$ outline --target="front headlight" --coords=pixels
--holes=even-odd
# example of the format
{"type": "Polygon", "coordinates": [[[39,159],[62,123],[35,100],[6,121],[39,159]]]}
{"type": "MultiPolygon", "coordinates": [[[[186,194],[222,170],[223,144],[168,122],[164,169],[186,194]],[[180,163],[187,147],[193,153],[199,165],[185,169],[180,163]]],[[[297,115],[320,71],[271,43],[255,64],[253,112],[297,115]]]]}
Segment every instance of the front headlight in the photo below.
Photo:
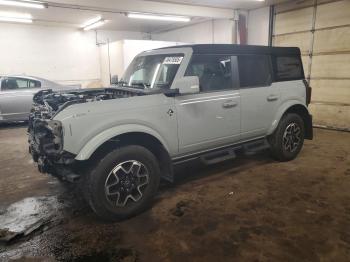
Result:
{"type": "Polygon", "coordinates": [[[61,150],[63,146],[63,127],[61,122],[57,120],[50,120],[52,121],[48,121],[48,127],[51,131],[53,136],[53,141],[56,150],[61,150]]]}
{"type": "Polygon", "coordinates": [[[52,120],[48,122],[48,126],[51,130],[53,135],[55,136],[62,137],[62,123],[60,121],[56,120],[52,120]]]}

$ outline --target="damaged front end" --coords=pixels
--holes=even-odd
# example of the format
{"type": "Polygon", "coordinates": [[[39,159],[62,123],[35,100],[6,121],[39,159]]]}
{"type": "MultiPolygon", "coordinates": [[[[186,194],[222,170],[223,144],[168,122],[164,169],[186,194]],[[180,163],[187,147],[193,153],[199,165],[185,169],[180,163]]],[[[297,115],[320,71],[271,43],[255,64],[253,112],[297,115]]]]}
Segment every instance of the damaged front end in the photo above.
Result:
{"type": "Polygon", "coordinates": [[[55,174],[57,173],[55,169],[53,164],[71,165],[74,161],[74,155],[64,151],[63,148],[63,130],[62,125],[60,121],[52,120],[33,119],[29,124],[28,131],[29,152],[30,152],[34,161],[38,163],[38,168],[41,173],[46,173],[55,174]]]}
{"type": "Polygon", "coordinates": [[[121,89],[115,88],[102,88],[104,89],[77,90],[73,90],[62,92],[55,92],[51,90],[43,90],[34,95],[33,100],[33,104],[29,118],[28,133],[29,151],[33,159],[37,163],[40,173],[48,173],[63,180],[67,180],[74,183],[79,177],[79,173],[83,170],[81,161],[75,161],[75,155],[64,150],[64,137],[65,129],[61,122],[54,119],[57,114],[66,108],[74,104],[129,97],[144,94],[136,90],[129,90],[125,88],[121,89]]]}
{"type": "Polygon", "coordinates": [[[48,173],[60,179],[73,182],[79,178],[79,175],[74,171],[75,161],[75,155],[72,154],[63,150],[64,138],[64,130],[61,122],[56,120],[52,120],[53,110],[44,106],[38,105],[34,103],[32,111],[29,120],[28,133],[29,151],[33,159],[38,165],[38,170],[42,173],[48,173]]]}

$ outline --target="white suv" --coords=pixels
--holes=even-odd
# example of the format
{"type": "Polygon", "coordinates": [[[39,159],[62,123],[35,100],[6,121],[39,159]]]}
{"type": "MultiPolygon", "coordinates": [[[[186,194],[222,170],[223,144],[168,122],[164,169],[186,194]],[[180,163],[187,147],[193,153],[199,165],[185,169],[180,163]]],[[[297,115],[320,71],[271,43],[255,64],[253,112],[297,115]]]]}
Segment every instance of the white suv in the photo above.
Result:
{"type": "Polygon", "coordinates": [[[305,80],[299,48],[226,45],[189,45],[163,48],[141,53],[132,62],[117,86],[101,89],[94,89],[63,92],[42,91],[35,95],[29,126],[30,151],[41,172],[49,173],[65,180],[79,181],[84,185],[85,195],[93,210],[104,219],[123,219],[139,213],[148,206],[157,190],[160,179],[173,180],[173,165],[198,158],[209,164],[234,158],[237,150],[250,152],[269,147],[273,156],[279,161],[293,160],[301,150],[304,138],[312,139],[312,118],[307,109],[311,94],[311,89],[305,80]]]}

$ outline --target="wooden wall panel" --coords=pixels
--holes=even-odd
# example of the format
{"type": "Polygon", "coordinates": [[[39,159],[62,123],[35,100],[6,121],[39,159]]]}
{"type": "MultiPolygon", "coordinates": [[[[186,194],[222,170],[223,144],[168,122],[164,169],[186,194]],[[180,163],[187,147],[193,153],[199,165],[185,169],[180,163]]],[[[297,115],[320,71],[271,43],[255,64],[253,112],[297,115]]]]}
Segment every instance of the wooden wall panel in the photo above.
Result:
{"type": "Polygon", "coordinates": [[[333,55],[327,55],[313,56],[312,60],[311,77],[314,78],[350,78],[350,54],[337,54],[333,55]]]}
{"type": "Polygon", "coordinates": [[[332,80],[322,79],[320,80],[311,80],[310,85],[312,88],[312,102],[325,102],[345,104],[350,104],[350,80],[332,80]]]}
{"type": "Polygon", "coordinates": [[[313,5],[314,1],[293,1],[283,4],[277,6],[275,10],[275,29],[274,46],[300,46],[303,55],[302,57],[305,75],[308,76],[308,67],[310,58],[312,62],[310,84],[312,88],[312,98],[310,106],[310,110],[314,117],[314,124],[322,125],[332,127],[350,129],[350,17],[350,0],[344,1],[339,1],[319,0],[316,10],[313,5]],[[313,47],[313,54],[312,58],[306,55],[309,51],[312,34],[312,19],[314,9],[316,11],[316,16],[313,47]],[[300,10],[290,10],[301,7],[302,6],[300,10]]]}
{"type": "Polygon", "coordinates": [[[275,17],[275,29],[274,34],[276,35],[281,34],[301,31],[306,30],[310,30],[311,28],[312,17],[313,13],[313,8],[311,7],[307,7],[309,8],[305,8],[288,12],[277,14],[275,17]]]}
{"type": "Polygon", "coordinates": [[[302,8],[309,7],[314,5],[314,0],[304,0],[302,1],[291,1],[279,4],[275,6],[275,13],[279,13],[293,10],[302,8]]]}
{"type": "Polygon", "coordinates": [[[327,126],[331,127],[344,128],[349,129],[350,117],[350,107],[348,106],[332,105],[311,104],[310,103],[309,108],[313,116],[314,121],[314,124],[327,126]]]}
{"type": "MultiPolygon", "coordinates": [[[[340,27],[342,28],[338,28],[316,31],[315,30],[314,43],[314,48],[313,52],[315,53],[326,52],[350,51],[350,27],[340,27]]],[[[349,15],[350,17],[350,13],[349,11],[349,15]]]]}
{"type": "Polygon", "coordinates": [[[311,33],[309,32],[303,32],[305,33],[301,33],[286,35],[275,36],[274,39],[274,45],[277,46],[289,46],[295,47],[295,46],[300,48],[303,55],[307,55],[309,53],[311,33]]]}
{"type": "Polygon", "coordinates": [[[323,4],[318,6],[317,8],[316,17],[316,22],[315,27],[316,29],[321,28],[337,26],[344,25],[349,25],[350,23],[350,1],[346,0],[344,1],[339,1],[327,4],[323,4]]]}

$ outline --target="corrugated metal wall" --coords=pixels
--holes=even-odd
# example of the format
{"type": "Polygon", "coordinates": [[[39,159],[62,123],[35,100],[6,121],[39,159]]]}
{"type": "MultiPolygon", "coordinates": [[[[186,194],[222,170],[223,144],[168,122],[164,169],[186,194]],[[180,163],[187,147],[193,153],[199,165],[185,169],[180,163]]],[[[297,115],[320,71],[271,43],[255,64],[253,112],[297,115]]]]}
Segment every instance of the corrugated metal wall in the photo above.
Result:
{"type": "Polygon", "coordinates": [[[310,109],[314,117],[314,124],[319,125],[350,130],[350,1],[304,0],[306,1],[295,1],[275,6],[273,40],[274,46],[297,46],[301,49],[305,75],[308,79],[313,89],[312,98],[310,109]]]}

